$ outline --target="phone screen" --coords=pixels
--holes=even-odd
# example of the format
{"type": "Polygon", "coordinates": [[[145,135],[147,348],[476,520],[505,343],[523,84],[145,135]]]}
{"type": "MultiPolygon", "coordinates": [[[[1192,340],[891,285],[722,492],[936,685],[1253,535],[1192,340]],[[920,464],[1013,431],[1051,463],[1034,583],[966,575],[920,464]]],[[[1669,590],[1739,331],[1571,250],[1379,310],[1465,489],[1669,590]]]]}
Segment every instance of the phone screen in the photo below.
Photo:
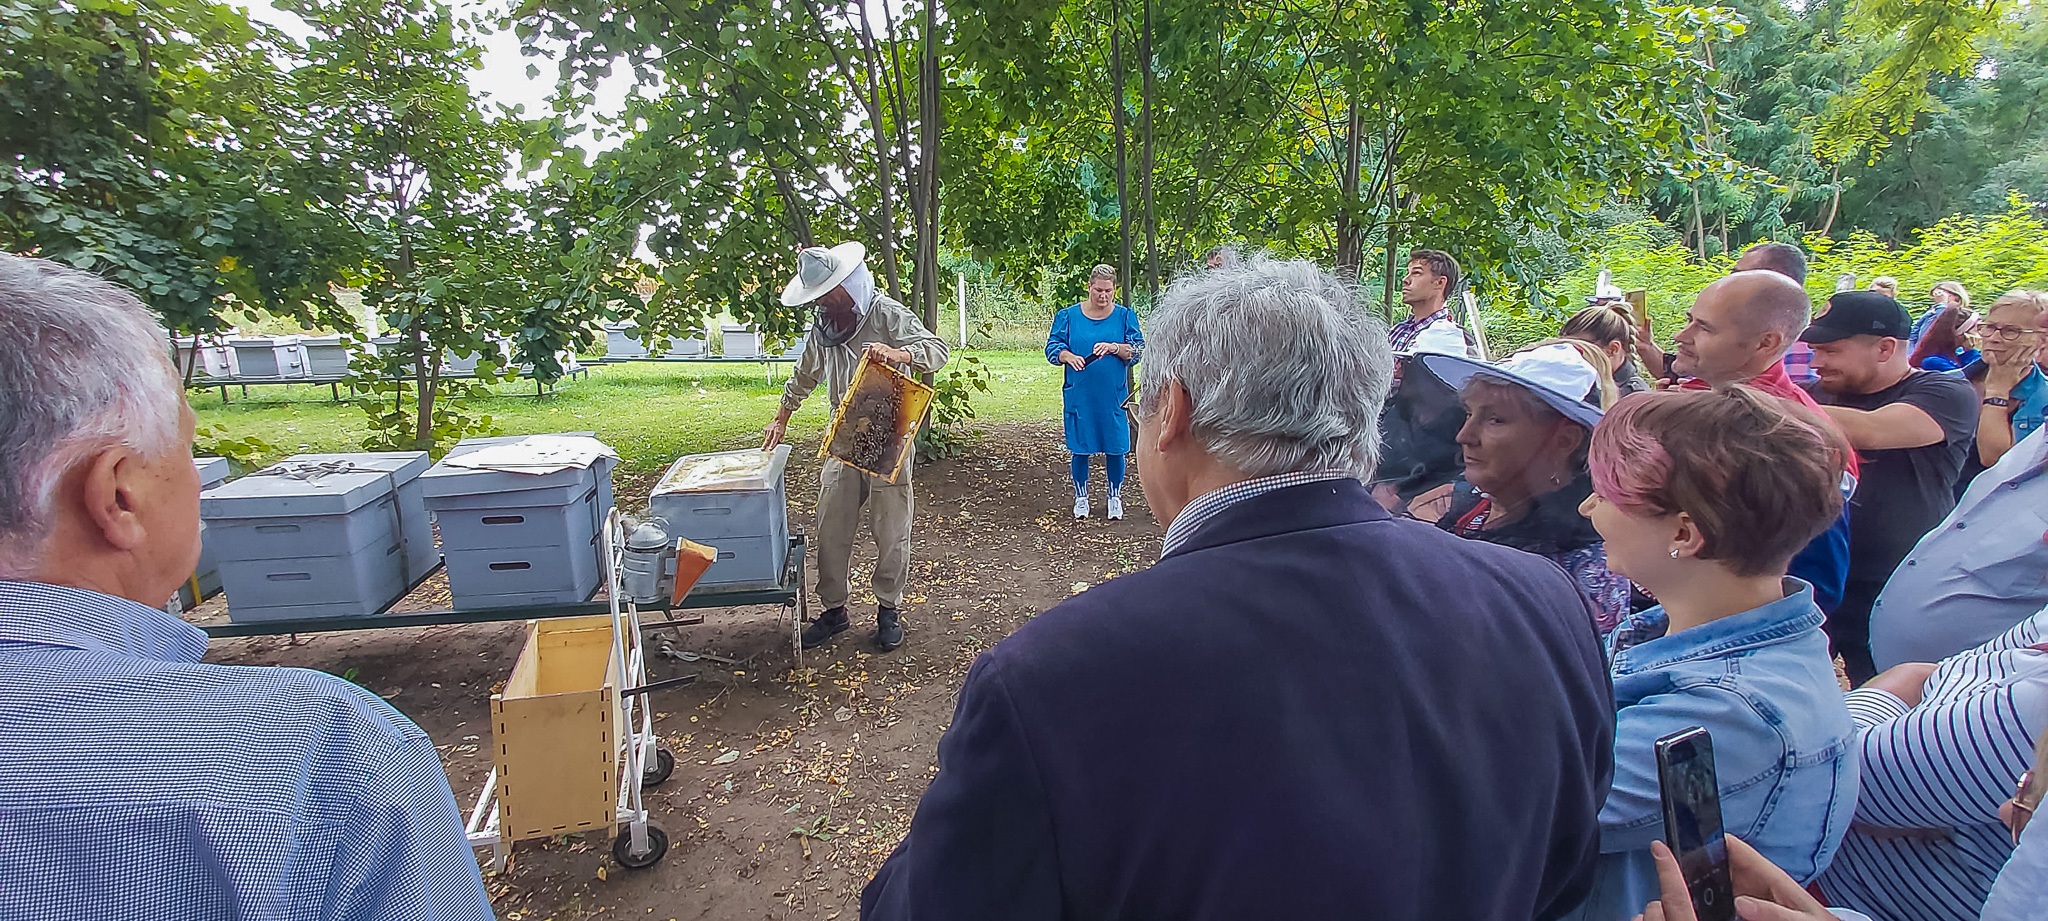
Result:
{"type": "Polygon", "coordinates": [[[1656,741],[1666,843],[1672,850],[1684,876],[1698,921],[1732,921],[1736,918],[1711,740],[1706,729],[1692,728],[1656,741]]]}

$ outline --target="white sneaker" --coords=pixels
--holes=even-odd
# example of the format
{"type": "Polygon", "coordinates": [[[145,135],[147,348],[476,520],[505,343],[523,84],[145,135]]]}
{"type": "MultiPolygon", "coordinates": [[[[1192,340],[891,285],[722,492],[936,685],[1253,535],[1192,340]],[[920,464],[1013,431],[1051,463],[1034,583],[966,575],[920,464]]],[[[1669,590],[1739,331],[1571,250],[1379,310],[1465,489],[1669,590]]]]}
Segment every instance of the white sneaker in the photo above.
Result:
{"type": "Polygon", "coordinates": [[[1075,499],[1073,510],[1074,518],[1078,520],[1087,518],[1090,513],[1090,506],[1088,498],[1084,496],[1080,496],[1075,499]]]}
{"type": "Polygon", "coordinates": [[[1122,520],[1124,516],[1124,511],[1122,502],[1120,496],[1112,495],[1107,499],[1107,520],[1122,520]]]}

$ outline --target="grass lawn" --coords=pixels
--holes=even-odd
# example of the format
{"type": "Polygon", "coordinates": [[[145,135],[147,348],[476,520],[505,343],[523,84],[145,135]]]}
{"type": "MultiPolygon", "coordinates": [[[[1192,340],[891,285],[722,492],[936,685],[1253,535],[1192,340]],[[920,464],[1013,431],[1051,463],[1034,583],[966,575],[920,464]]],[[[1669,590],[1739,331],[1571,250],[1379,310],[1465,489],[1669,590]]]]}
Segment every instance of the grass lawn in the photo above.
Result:
{"type": "MultiPolygon", "coordinates": [[[[551,396],[535,397],[532,382],[521,381],[498,385],[499,394],[480,405],[504,435],[591,430],[619,452],[623,465],[632,472],[657,471],[677,456],[738,448],[758,443],[759,433],[774,416],[790,366],[777,366],[775,385],[768,384],[758,366],[636,363],[593,367],[587,378],[565,382],[551,396]]],[[[194,390],[189,395],[201,426],[214,426],[226,438],[258,437],[290,453],[356,451],[365,432],[362,412],[351,404],[333,402],[327,385],[256,387],[245,398],[231,387],[232,401],[224,405],[217,390],[194,390]]],[[[1061,418],[1060,375],[1039,353],[1015,351],[955,351],[953,361],[977,357],[991,370],[991,389],[973,400],[983,422],[1056,421],[1061,418]]],[[[788,440],[815,445],[830,415],[822,385],[792,419],[788,440]]]]}

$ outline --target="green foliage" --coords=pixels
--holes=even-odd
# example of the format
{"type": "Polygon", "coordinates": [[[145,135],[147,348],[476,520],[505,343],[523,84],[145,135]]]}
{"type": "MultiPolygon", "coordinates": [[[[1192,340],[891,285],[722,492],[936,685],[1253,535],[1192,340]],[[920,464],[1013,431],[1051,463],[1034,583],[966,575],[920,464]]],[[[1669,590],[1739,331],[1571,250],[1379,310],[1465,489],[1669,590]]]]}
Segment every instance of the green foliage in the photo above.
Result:
{"type": "MultiPolygon", "coordinates": [[[[1605,199],[1671,175],[1693,178],[1736,169],[1710,146],[1694,114],[1724,105],[1706,82],[1713,72],[1687,50],[1706,40],[1727,41],[1742,25],[1718,10],[1602,0],[1414,5],[1403,0],[1269,7],[1163,0],[1152,5],[1152,62],[1126,55],[1125,91],[1135,93],[1147,62],[1156,76],[1154,185],[1163,269],[1191,262],[1211,244],[1225,239],[1361,268],[1366,244],[1388,239],[1450,248],[1495,281],[1535,276],[1524,241],[1536,230],[1568,234],[1605,199]]],[[[954,110],[973,137],[953,140],[967,165],[952,186],[965,192],[948,213],[972,247],[1018,285],[1064,250],[1066,271],[1085,270],[1083,245],[1098,239],[1100,254],[1113,253],[1115,214],[1089,206],[1115,200],[1092,176],[1115,177],[1112,112],[1137,100],[1115,98],[1105,30],[1139,28],[1139,3],[1122,4],[1119,20],[1106,20],[1100,3],[966,1],[948,8],[963,21],[952,48],[969,74],[954,110]]]]}
{"type": "Polygon", "coordinates": [[[535,197],[504,185],[514,155],[533,141],[515,119],[487,115],[472,96],[465,75],[480,62],[474,22],[462,20],[437,0],[286,0],[285,7],[313,27],[293,76],[301,105],[314,123],[307,155],[331,166],[335,182],[325,192],[336,206],[352,212],[365,259],[356,273],[364,301],[399,334],[376,356],[358,355],[350,381],[368,423],[367,448],[440,451],[464,437],[491,431],[491,419],[469,405],[504,367],[499,338],[509,336],[544,380],[561,373],[553,352],[575,337],[582,315],[561,309],[565,269],[542,238],[529,206],[535,197]],[[454,380],[443,371],[448,356],[479,356],[477,384],[454,380]]]}
{"type": "Polygon", "coordinates": [[[2004,14],[1999,0],[1860,0],[1848,7],[1844,30],[1848,38],[1871,49],[1877,56],[1850,91],[1835,100],[1815,136],[1815,149],[1827,160],[1844,161],[1889,143],[1884,134],[1906,135],[1921,113],[1942,108],[1928,87],[1936,77],[1966,75],[1981,57],[1977,41],[2001,27],[2004,14]]]}
{"type": "Polygon", "coordinates": [[[195,430],[193,453],[195,457],[220,457],[228,459],[234,467],[246,472],[260,468],[288,453],[282,448],[258,436],[244,433],[241,437],[231,437],[223,425],[198,425],[195,430]]]}
{"type": "MultiPolygon", "coordinates": [[[[1916,313],[1935,282],[1958,279],[1983,303],[2014,288],[2048,288],[2048,222],[2032,202],[2014,197],[2003,213],[1988,216],[1956,215],[1937,223],[1906,245],[1894,245],[1866,232],[1837,241],[1817,237],[1811,243],[1807,289],[1817,304],[1833,293],[1838,275],[1853,274],[1859,288],[1881,274],[1898,278],[1902,300],[1916,313]]],[[[1681,244],[1670,230],[1651,220],[1611,227],[1585,261],[1561,277],[1551,286],[1565,298],[1552,308],[1535,306],[1519,295],[1494,299],[1485,306],[1489,342],[1498,354],[1555,334],[1562,321],[1584,303],[1602,267],[1611,271],[1614,284],[1624,289],[1647,288],[1653,329],[1667,346],[1699,290],[1730,271],[1735,257],[1728,253],[1701,259],[1681,244]]]]}
{"type": "Polygon", "coordinates": [[[285,76],[278,67],[285,40],[252,24],[238,8],[209,0],[0,0],[0,186],[0,247],[61,261],[124,284],[162,314],[173,331],[208,333],[222,327],[217,311],[226,298],[308,322],[341,320],[326,282],[354,258],[341,218],[308,195],[319,169],[296,158],[301,125],[286,105],[285,76]]]}
{"type": "Polygon", "coordinates": [[[965,355],[952,362],[948,368],[935,375],[932,384],[934,391],[926,422],[918,431],[916,447],[918,461],[926,461],[956,456],[965,451],[970,439],[979,435],[978,431],[969,430],[966,425],[978,416],[972,400],[974,392],[989,392],[991,374],[978,356],[965,355]]]}

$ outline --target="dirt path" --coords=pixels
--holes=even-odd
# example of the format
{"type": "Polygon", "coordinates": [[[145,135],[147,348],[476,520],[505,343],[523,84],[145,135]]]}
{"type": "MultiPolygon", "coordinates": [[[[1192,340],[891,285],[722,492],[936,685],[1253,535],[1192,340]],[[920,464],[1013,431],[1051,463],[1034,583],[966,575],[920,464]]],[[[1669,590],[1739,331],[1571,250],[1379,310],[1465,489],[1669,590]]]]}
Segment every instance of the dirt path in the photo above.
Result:
{"type": "MultiPolygon", "coordinates": [[[[653,822],[669,834],[672,846],[660,865],[627,872],[611,861],[609,835],[521,843],[508,873],[487,879],[500,917],[517,921],[603,917],[670,919],[827,919],[857,916],[859,890],[900,838],[936,765],[936,745],[951,716],[958,685],[978,653],[1078,588],[1146,565],[1157,556],[1160,530],[1146,510],[1134,473],[1127,488],[1131,516],[1121,523],[1101,520],[1101,473],[1095,473],[1096,519],[1072,522],[1064,451],[1057,427],[996,426],[963,457],[919,469],[912,587],[904,606],[908,642],[892,654],[872,651],[873,608],[865,593],[873,546],[856,552],[854,629],[805,657],[805,672],[793,672],[783,608],[707,610],[705,624],[680,630],[676,646],[739,660],[731,667],[661,660],[650,665],[656,679],[700,670],[696,684],[652,694],[658,732],[680,762],[673,779],[648,793],[653,822]]],[[[466,810],[490,770],[488,698],[512,668],[523,626],[499,623],[338,634],[215,641],[209,662],[304,666],[354,678],[416,720],[438,743],[456,796],[466,810]]],[[[791,523],[809,526],[816,498],[817,462],[803,458],[791,463],[791,523]]],[[[617,484],[621,508],[642,504],[652,480],[617,484]]],[[[405,603],[418,610],[446,600],[430,582],[405,603]]]]}

